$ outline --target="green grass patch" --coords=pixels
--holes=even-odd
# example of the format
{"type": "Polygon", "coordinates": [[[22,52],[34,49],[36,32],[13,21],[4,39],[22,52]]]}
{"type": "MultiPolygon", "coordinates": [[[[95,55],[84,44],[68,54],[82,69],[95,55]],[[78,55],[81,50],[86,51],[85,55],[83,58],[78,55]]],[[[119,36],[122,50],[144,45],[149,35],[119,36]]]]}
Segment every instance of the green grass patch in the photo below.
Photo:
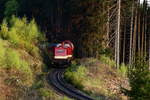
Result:
{"type": "Polygon", "coordinates": [[[65,96],[63,97],[58,96],[54,91],[47,88],[40,88],[38,91],[40,96],[44,97],[46,100],[73,100],[65,96]]]}
{"type": "Polygon", "coordinates": [[[3,47],[4,43],[3,45],[2,40],[0,40],[0,67],[4,67],[3,66],[5,63],[5,48],[3,47]]]}
{"type": "Polygon", "coordinates": [[[5,42],[1,40],[0,43],[0,68],[9,69],[15,69],[27,74],[29,75],[27,76],[32,76],[32,72],[31,69],[26,61],[22,59],[21,58],[18,52],[13,49],[5,47],[3,42],[5,42]]]}
{"type": "Polygon", "coordinates": [[[66,97],[64,97],[61,99],[59,100],[74,100],[72,99],[71,99],[65,96],[66,97]]]}
{"type": "MultiPolygon", "coordinates": [[[[111,58],[104,55],[101,55],[100,60],[101,62],[108,65],[112,67],[115,67],[116,65],[115,61],[113,59],[109,59],[111,58]]],[[[118,74],[124,77],[126,77],[127,76],[128,66],[126,66],[126,65],[122,63],[119,68],[120,69],[117,69],[118,74]]]]}
{"type": "Polygon", "coordinates": [[[105,64],[107,64],[112,67],[116,67],[114,66],[116,65],[114,60],[110,59],[111,58],[104,55],[101,55],[100,57],[100,61],[104,63],[105,64]]]}
{"type": "Polygon", "coordinates": [[[83,86],[82,83],[87,74],[87,70],[88,71],[84,66],[80,66],[72,65],[70,68],[69,67],[65,73],[65,78],[68,82],[72,83],[75,87],[80,89],[83,90],[83,86]]]}
{"type": "Polygon", "coordinates": [[[119,74],[123,76],[123,77],[127,77],[128,70],[128,66],[124,65],[126,64],[121,64],[119,69],[118,70],[119,74]]]}
{"type": "MultiPolygon", "coordinates": [[[[107,93],[106,89],[103,89],[103,81],[100,80],[102,79],[97,79],[96,77],[98,76],[92,77],[94,76],[88,76],[93,73],[90,73],[88,67],[86,67],[82,65],[78,65],[75,63],[74,62],[71,66],[71,67],[68,68],[64,75],[65,75],[65,79],[66,81],[74,86],[80,90],[85,92],[85,93],[94,97],[97,97],[93,95],[98,93],[96,92],[99,91],[101,93],[102,92],[106,94],[107,93]],[[94,90],[91,90],[92,89],[94,90]]],[[[96,60],[88,61],[91,59],[87,60],[87,62],[92,63],[94,62],[92,61],[96,62],[94,61],[96,60]]]]}
{"type": "Polygon", "coordinates": [[[39,91],[40,95],[45,97],[48,98],[55,98],[56,96],[53,91],[50,90],[45,88],[40,88],[39,91]]]}

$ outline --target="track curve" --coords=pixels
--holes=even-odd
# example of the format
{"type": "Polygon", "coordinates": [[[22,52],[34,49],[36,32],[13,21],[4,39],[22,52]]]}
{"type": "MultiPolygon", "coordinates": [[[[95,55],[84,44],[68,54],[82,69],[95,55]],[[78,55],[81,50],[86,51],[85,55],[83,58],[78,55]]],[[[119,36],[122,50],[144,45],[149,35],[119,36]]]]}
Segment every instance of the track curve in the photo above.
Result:
{"type": "Polygon", "coordinates": [[[56,69],[52,71],[49,75],[49,77],[48,77],[51,83],[51,85],[55,87],[58,91],[63,93],[70,97],[75,99],[78,100],[95,100],[93,98],[78,90],[71,85],[65,82],[64,77],[63,73],[64,75],[64,69],[57,69],[56,71],[56,69]]]}

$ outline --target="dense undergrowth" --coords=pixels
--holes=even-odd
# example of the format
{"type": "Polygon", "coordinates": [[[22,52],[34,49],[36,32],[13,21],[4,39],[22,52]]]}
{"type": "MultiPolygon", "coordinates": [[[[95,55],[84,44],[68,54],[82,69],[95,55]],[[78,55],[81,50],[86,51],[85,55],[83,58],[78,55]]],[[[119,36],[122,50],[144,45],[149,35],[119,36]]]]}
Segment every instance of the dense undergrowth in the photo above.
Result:
{"type": "Polygon", "coordinates": [[[131,89],[123,89],[126,91],[124,91],[130,98],[130,100],[149,100],[150,98],[150,72],[148,63],[146,59],[146,57],[142,57],[137,55],[133,64],[132,63],[132,67],[131,65],[128,72],[129,81],[131,89]]]}
{"type": "Polygon", "coordinates": [[[121,65],[121,68],[117,70],[116,69],[114,66],[114,61],[110,59],[111,58],[104,56],[100,56],[102,57],[100,61],[96,59],[92,58],[89,58],[81,59],[81,61],[73,61],[73,64],[69,67],[65,73],[65,80],[72,84],[77,88],[94,97],[95,97],[96,100],[126,100],[127,97],[122,94],[121,91],[120,86],[128,86],[126,78],[127,73],[127,69],[125,65],[121,65]]]}
{"type": "Polygon", "coordinates": [[[18,18],[14,16],[9,20],[4,20],[1,25],[0,28],[0,91],[0,100],[70,100],[69,98],[62,96],[60,96],[54,92],[52,88],[51,88],[46,80],[47,73],[46,64],[44,64],[43,59],[42,51],[39,49],[38,45],[39,45],[41,41],[45,41],[44,35],[43,34],[39,29],[35,21],[34,20],[28,21],[25,17],[23,18],[18,18]]]}

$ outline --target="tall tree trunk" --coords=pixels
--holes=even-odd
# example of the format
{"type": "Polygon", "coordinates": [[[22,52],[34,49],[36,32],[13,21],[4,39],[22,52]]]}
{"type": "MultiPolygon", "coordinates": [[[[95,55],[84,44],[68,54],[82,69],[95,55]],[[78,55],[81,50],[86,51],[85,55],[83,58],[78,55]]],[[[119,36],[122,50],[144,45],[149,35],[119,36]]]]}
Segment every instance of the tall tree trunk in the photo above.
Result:
{"type": "Polygon", "coordinates": [[[149,35],[149,71],[150,69],[150,33],[149,35]]]}
{"type": "Polygon", "coordinates": [[[142,39],[141,52],[141,56],[144,56],[144,41],[145,34],[144,30],[145,32],[144,27],[145,26],[144,23],[145,25],[144,20],[145,20],[144,17],[146,16],[143,16],[142,20],[143,18],[142,23],[143,21],[142,26],[142,39]]]}
{"type": "Polygon", "coordinates": [[[121,12],[121,0],[119,0],[118,3],[118,16],[116,17],[118,17],[117,21],[118,19],[117,27],[117,31],[116,44],[117,48],[116,53],[116,67],[119,68],[120,60],[120,26],[121,12]]]}
{"type": "MultiPolygon", "coordinates": [[[[148,49],[149,55],[149,71],[150,69],[150,32],[149,34],[149,42],[148,40],[149,44],[149,51],[148,49]]],[[[149,31],[148,30],[148,32],[149,32],[149,31]]]]}
{"type": "Polygon", "coordinates": [[[123,63],[125,63],[125,55],[126,43],[126,24],[127,24],[125,20],[124,30],[123,43],[123,63]]]}
{"type": "Polygon", "coordinates": [[[138,51],[140,54],[141,50],[141,22],[140,18],[141,20],[141,15],[139,11],[138,16],[138,42],[137,40],[138,44],[138,51]]]}
{"type": "Polygon", "coordinates": [[[110,14],[109,6],[106,8],[108,9],[107,18],[107,43],[109,39],[110,26],[110,16],[109,18],[110,14]]]}
{"type": "Polygon", "coordinates": [[[132,51],[133,45],[133,28],[134,14],[134,0],[133,0],[132,5],[132,11],[131,18],[130,31],[130,45],[129,54],[130,52],[129,57],[129,65],[133,64],[132,63],[133,57],[132,51]]]}
{"type": "MultiPolygon", "coordinates": [[[[144,17],[145,15],[144,20],[144,28],[145,38],[144,36],[145,40],[144,43],[145,41],[144,46],[144,52],[146,57],[147,51],[147,5],[145,5],[144,12],[145,12],[144,17]]],[[[145,0],[145,3],[147,3],[147,0],[145,0]]]]}
{"type": "Polygon", "coordinates": [[[133,39],[133,54],[132,52],[133,56],[132,54],[133,58],[133,61],[135,61],[136,51],[136,42],[137,30],[137,5],[136,3],[136,7],[135,10],[136,8],[135,17],[134,26],[133,39]]]}

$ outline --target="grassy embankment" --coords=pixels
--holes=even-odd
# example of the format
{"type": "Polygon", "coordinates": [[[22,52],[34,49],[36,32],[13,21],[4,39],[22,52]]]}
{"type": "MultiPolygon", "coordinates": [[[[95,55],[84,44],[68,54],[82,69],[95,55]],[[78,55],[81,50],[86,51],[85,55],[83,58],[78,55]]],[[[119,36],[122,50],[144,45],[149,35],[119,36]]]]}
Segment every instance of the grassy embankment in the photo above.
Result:
{"type": "Polygon", "coordinates": [[[122,94],[121,91],[120,86],[129,88],[126,72],[127,74],[127,69],[125,65],[121,65],[121,68],[117,70],[114,66],[115,66],[115,62],[108,57],[104,56],[101,56],[100,60],[99,60],[92,58],[86,58],[75,61],[73,63],[70,68],[69,67],[65,73],[65,80],[72,84],[77,88],[96,98],[96,100],[125,100],[128,98],[122,94]]]}
{"type": "Polygon", "coordinates": [[[45,40],[42,34],[38,28],[37,25],[34,20],[33,20],[29,22],[25,18],[21,19],[14,17],[9,21],[4,20],[2,24],[1,23],[0,34],[0,91],[0,100],[71,100],[66,97],[60,96],[55,93],[49,86],[46,80],[46,74],[48,74],[42,70],[46,70],[46,66],[43,62],[42,53],[38,46],[41,40],[45,40]]]}

